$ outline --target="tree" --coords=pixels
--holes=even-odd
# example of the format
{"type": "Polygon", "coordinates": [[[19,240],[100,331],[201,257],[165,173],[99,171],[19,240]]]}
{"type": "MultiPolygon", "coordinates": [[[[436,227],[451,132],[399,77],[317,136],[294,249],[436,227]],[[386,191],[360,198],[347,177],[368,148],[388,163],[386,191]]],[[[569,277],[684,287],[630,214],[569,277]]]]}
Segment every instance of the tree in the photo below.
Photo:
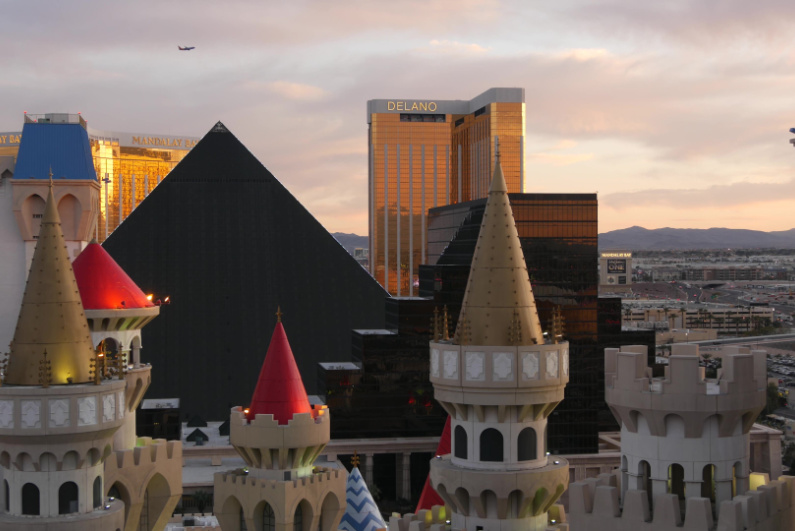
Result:
{"type": "Polygon", "coordinates": [[[771,414],[781,406],[781,402],[782,398],[779,392],[777,383],[769,383],[767,388],[766,397],[766,405],[762,412],[762,416],[771,414]]]}
{"type": "Polygon", "coordinates": [[[789,443],[784,450],[782,458],[782,463],[786,466],[790,468],[789,475],[793,475],[793,465],[795,465],[795,443],[789,443]]]}
{"type": "Polygon", "coordinates": [[[212,494],[207,491],[200,490],[193,493],[192,496],[194,502],[197,508],[200,513],[204,513],[204,508],[208,505],[212,505],[212,494]]]}

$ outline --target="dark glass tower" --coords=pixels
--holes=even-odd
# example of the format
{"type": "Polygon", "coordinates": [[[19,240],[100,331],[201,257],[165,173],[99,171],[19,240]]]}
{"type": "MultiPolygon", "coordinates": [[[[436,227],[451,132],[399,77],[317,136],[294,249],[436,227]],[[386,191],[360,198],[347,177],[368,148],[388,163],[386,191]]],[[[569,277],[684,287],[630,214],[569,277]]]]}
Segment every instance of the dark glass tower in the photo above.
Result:
{"type": "Polygon", "coordinates": [[[238,140],[219,122],[106,240],[104,247],[141,287],[163,301],[169,295],[171,304],[163,307],[159,318],[146,328],[141,360],[153,362],[154,372],[148,397],[180,397],[182,413],[212,419],[228,418],[230,405],[248,403],[254,387],[251,375],[259,372],[276,319],[277,306],[281,306],[296,361],[311,395],[318,363],[351,359],[351,329],[384,327],[384,290],[238,140]]]}
{"type": "MultiPolygon", "coordinates": [[[[571,454],[596,452],[598,448],[598,405],[604,403],[603,383],[598,376],[603,357],[597,331],[598,239],[597,199],[595,194],[508,194],[514,215],[542,325],[549,330],[553,313],[558,306],[565,321],[565,337],[570,343],[570,380],[566,388],[565,399],[549,417],[548,445],[551,452],[571,454]]],[[[431,209],[428,218],[428,265],[420,267],[420,295],[432,297],[448,305],[451,315],[458,316],[486,200],[476,200],[468,202],[431,209]]]]}

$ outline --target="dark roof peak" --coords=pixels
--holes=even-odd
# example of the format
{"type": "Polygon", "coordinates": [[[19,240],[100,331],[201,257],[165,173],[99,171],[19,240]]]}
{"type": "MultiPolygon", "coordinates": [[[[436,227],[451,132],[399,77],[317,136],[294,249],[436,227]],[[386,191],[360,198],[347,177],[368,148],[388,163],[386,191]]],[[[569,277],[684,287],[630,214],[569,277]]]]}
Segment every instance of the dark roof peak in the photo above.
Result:
{"type": "Polygon", "coordinates": [[[213,127],[210,131],[210,132],[215,133],[229,133],[229,131],[224,124],[220,121],[218,121],[213,127]]]}

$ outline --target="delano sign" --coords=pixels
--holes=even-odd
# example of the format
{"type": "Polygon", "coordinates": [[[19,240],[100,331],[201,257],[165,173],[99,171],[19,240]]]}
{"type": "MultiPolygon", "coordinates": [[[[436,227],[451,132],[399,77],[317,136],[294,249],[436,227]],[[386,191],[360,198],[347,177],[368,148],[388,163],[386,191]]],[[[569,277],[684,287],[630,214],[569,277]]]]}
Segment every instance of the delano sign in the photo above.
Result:
{"type": "Polygon", "coordinates": [[[420,101],[408,102],[410,101],[387,101],[387,111],[416,111],[435,112],[437,109],[437,103],[432,101],[428,102],[420,101]]]}

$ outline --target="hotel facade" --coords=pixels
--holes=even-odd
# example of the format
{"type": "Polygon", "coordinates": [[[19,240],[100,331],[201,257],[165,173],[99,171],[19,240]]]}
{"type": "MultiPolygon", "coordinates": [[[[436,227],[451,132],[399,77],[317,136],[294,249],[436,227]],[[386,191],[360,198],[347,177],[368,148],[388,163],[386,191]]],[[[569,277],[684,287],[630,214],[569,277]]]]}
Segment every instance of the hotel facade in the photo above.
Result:
{"type": "Polygon", "coordinates": [[[369,198],[370,272],[393,296],[415,296],[418,292],[418,266],[426,262],[426,246],[427,209],[486,197],[491,179],[491,171],[499,152],[508,192],[523,192],[524,170],[525,92],[520,88],[492,88],[470,100],[409,100],[385,99],[371,100],[367,103],[369,158],[369,198]]]}
{"type": "MultiPolygon", "coordinates": [[[[195,137],[140,133],[126,133],[100,130],[91,128],[81,114],[49,113],[39,115],[25,114],[23,123],[78,123],[86,129],[89,137],[94,168],[101,184],[99,202],[100,212],[95,237],[101,243],[161,181],[191,149],[200,140],[195,137]]],[[[17,157],[22,137],[22,131],[10,132],[0,132],[0,157],[17,157]]],[[[58,168],[53,168],[54,173],[58,175],[58,168]]],[[[16,178],[26,178],[22,174],[16,178]]]]}

